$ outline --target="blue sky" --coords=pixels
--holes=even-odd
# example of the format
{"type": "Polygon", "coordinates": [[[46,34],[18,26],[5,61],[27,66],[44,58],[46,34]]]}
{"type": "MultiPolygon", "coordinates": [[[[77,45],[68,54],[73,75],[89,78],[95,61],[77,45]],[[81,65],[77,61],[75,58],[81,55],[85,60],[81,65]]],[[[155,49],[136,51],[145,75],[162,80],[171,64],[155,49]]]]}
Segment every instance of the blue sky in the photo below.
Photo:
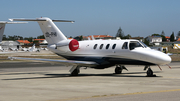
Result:
{"type": "MultiPolygon", "coordinates": [[[[48,17],[52,19],[69,20],[74,20],[75,22],[74,24],[68,23],[58,23],[60,22],[55,23],[64,34],[69,37],[70,36],[74,37],[80,35],[108,35],[115,36],[119,27],[121,27],[125,35],[129,34],[134,37],[139,36],[145,37],[152,34],[156,33],[161,34],[162,30],[164,30],[166,36],[170,36],[174,30],[175,36],[180,30],[180,0],[1,0],[0,9],[1,15],[0,20],[4,21],[8,21],[9,18],[29,18],[48,17]]],[[[27,24],[10,24],[6,25],[5,35],[19,35],[25,37],[34,37],[42,35],[40,28],[36,22],[30,22],[27,24]]]]}

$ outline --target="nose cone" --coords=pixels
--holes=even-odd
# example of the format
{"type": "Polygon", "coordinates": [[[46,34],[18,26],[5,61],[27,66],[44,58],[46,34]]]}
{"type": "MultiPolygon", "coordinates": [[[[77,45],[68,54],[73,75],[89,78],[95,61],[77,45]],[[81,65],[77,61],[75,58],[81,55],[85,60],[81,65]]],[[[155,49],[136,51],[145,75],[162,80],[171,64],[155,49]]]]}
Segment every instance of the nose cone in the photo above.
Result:
{"type": "Polygon", "coordinates": [[[171,57],[166,54],[162,55],[161,55],[160,59],[159,57],[158,60],[160,65],[169,64],[171,61],[171,57]]]}
{"type": "Polygon", "coordinates": [[[154,63],[158,64],[156,65],[160,65],[169,64],[171,61],[171,57],[166,54],[162,52],[156,51],[154,51],[153,54],[152,58],[153,56],[154,58],[154,63]]]}

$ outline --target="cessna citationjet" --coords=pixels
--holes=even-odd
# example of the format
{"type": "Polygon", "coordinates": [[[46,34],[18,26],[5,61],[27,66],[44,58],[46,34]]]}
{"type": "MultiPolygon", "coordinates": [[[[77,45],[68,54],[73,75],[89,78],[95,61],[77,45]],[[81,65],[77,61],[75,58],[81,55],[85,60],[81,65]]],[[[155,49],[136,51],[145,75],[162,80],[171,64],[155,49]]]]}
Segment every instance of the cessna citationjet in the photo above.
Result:
{"type": "Polygon", "coordinates": [[[116,66],[115,71],[115,73],[120,74],[124,68],[125,69],[124,65],[144,65],[146,70],[148,68],[147,72],[147,76],[152,76],[153,72],[150,67],[152,65],[161,65],[168,64],[171,62],[171,58],[167,55],[161,52],[151,49],[144,44],[143,42],[136,40],[129,39],[127,40],[90,40],[78,41],[74,39],[67,39],[65,36],[58,28],[54,23],[55,22],[73,22],[75,21],[57,20],[51,20],[50,18],[42,17],[44,18],[28,19],[9,19],[12,21],[37,21],[45,37],[45,38],[48,42],[48,49],[58,55],[63,57],[67,59],[68,60],[59,60],[45,59],[25,58],[15,57],[11,57],[11,59],[23,59],[32,60],[45,61],[58,62],[67,65],[72,65],[72,68],[70,69],[71,75],[77,75],[80,71],[79,69],[82,67],[88,67],[96,69],[103,69],[108,68],[114,66],[116,66]]]}

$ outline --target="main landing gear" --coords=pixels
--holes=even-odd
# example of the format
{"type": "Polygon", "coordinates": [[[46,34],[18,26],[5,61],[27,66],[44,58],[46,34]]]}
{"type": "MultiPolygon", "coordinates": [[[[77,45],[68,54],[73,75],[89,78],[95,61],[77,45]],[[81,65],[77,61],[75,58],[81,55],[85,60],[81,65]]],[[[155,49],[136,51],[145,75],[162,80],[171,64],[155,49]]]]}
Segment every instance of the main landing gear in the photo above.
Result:
{"type": "Polygon", "coordinates": [[[80,67],[78,66],[73,66],[69,71],[71,72],[71,76],[78,76],[78,75],[80,72],[80,67]]]}
{"type": "Polygon", "coordinates": [[[155,77],[157,75],[153,74],[152,68],[151,70],[150,66],[145,66],[144,70],[146,70],[148,68],[147,72],[145,73],[147,73],[147,77],[155,77]]]}
{"type": "Polygon", "coordinates": [[[121,65],[116,65],[115,72],[115,74],[121,74],[123,69],[127,70],[128,72],[128,70],[125,66],[121,65]]]}

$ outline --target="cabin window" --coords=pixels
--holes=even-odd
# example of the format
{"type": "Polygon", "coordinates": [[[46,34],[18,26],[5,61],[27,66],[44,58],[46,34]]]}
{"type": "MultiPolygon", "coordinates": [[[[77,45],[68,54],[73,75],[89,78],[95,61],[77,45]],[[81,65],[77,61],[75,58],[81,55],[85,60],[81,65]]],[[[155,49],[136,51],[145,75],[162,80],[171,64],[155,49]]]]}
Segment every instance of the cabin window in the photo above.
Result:
{"type": "Polygon", "coordinates": [[[111,44],[107,44],[106,47],[106,49],[108,49],[110,45],[111,44]]]}
{"type": "Polygon", "coordinates": [[[138,47],[144,47],[137,41],[131,41],[129,45],[130,50],[132,50],[138,47]]]}
{"type": "Polygon", "coordinates": [[[117,44],[113,44],[112,49],[115,49],[116,45],[117,44]]]}
{"type": "Polygon", "coordinates": [[[95,50],[97,48],[97,44],[95,44],[94,47],[95,50]]]}
{"type": "Polygon", "coordinates": [[[103,48],[103,44],[101,44],[100,47],[101,50],[103,48]]]}
{"type": "Polygon", "coordinates": [[[128,49],[128,42],[125,42],[122,47],[122,49],[128,49]]]}

